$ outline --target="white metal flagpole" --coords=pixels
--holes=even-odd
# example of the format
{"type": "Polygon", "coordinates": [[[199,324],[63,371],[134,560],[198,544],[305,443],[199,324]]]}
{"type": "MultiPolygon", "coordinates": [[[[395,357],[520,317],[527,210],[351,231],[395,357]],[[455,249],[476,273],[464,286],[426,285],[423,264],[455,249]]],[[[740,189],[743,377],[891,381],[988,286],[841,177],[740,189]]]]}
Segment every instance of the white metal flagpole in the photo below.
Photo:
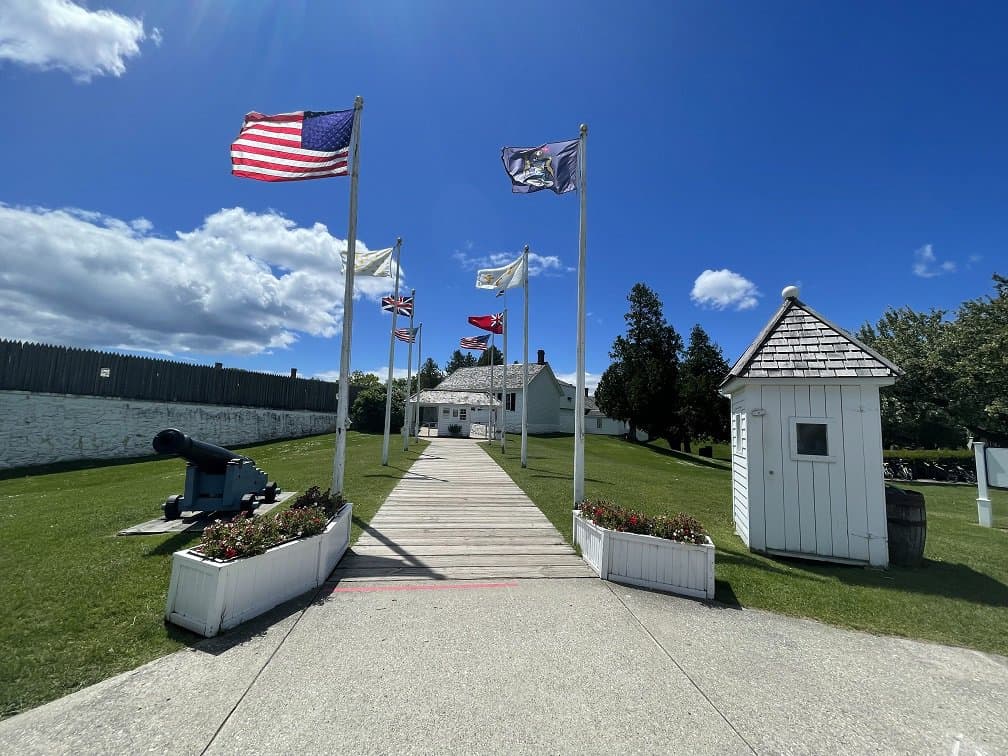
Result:
{"type": "Polygon", "coordinates": [[[584,443],[585,381],[585,280],[586,254],[586,154],[587,124],[580,124],[580,130],[578,152],[578,169],[580,210],[579,227],[578,303],[577,322],[576,367],[575,431],[574,471],[574,500],[575,506],[584,501],[584,443]]]}
{"type": "Polygon", "coordinates": [[[417,373],[417,384],[416,401],[414,405],[413,426],[414,436],[417,441],[419,440],[419,424],[420,402],[419,400],[421,388],[422,349],[422,323],[418,326],[417,343],[418,350],[417,373]]]}
{"type": "Polygon", "coordinates": [[[505,305],[503,315],[503,343],[504,343],[502,368],[501,391],[502,396],[501,407],[502,420],[501,427],[502,436],[501,441],[501,449],[502,453],[506,451],[506,432],[507,392],[508,380],[507,376],[509,367],[507,346],[508,344],[509,322],[509,313],[506,302],[507,296],[505,288],[505,305]]]}
{"type": "Polygon", "coordinates": [[[523,352],[523,383],[522,402],[521,459],[521,464],[523,468],[527,467],[527,425],[528,359],[528,341],[529,327],[528,308],[529,286],[528,262],[529,246],[525,244],[523,253],[524,283],[524,329],[523,352]]]}
{"type": "Polygon", "coordinates": [[[408,368],[402,432],[403,440],[403,451],[407,451],[409,443],[409,430],[408,426],[409,418],[409,404],[410,388],[412,377],[412,356],[414,335],[413,334],[413,322],[415,311],[415,289],[411,290],[412,305],[409,322],[410,338],[408,350],[408,368]]]}
{"type": "Polygon", "coordinates": [[[360,129],[363,99],[360,95],[355,98],[353,128],[349,153],[351,161],[351,178],[347,243],[347,261],[345,281],[343,320],[337,414],[336,447],[334,456],[332,490],[333,494],[343,494],[345,466],[350,364],[351,358],[352,318],[356,237],[359,169],[359,155],[360,129]]]}
{"type": "MultiPolygon", "coordinates": [[[[386,407],[382,453],[382,465],[387,467],[389,453],[393,374],[394,362],[395,334],[397,319],[397,306],[392,307],[392,322],[389,341],[389,360],[387,378],[386,407]]],[[[396,242],[396,268],[393,301],[398,300],[399,294],[401,247],[402,240],[400,236],[396,242]]]]}
{"type": "Polygon", "coordinates": [[[494,412],[494,334],[491,330],[490,343],[490,352],[491,356],[490,365],[490,420],[488,428],[489,437],[488,440],[491,444],[488,448],[492,448],[493,435],[496,424],[496,418],[494,412]]]}

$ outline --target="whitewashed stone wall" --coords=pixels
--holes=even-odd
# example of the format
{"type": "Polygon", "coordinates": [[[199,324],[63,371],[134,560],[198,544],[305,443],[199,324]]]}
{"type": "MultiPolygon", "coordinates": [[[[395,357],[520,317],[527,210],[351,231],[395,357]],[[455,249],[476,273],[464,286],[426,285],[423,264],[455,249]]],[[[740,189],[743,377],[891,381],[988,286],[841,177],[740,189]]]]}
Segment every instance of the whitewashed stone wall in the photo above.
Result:
{"type": "Polygon", "coordinates": [[[198,439],[224,446],[230,446],[331,432],[335,429],[336,413],[157,402],[71,395],[0,391],[0,469],[82,459],[121,458],[154,454],[151,444],[154,435],[162,429],[174,427],[198,439]]]}

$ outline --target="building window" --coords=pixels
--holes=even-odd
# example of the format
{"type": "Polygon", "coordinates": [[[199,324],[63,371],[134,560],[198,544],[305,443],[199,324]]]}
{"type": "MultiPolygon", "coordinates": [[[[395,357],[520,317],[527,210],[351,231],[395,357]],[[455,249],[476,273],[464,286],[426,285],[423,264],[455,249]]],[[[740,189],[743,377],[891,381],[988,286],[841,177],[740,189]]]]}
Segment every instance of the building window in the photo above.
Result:
{"type": "Polygon", "coordinates": [[[442,410],[442,414],[446,416],[449,415],[449,408],[443,408],[442,410]]]}
{"type": "Polygon", "coordinates": [[[798,422],[796,426],[796,454],[803,455],[828,456],[828,442],[827,425],[818,423],[804,423],[798,422]]]}
{"type": "Polygon", "coordinates": [[[745,437],[744,426],[745,428],[745,413],[735,413],[732,417],[732,437],[734,449],[734,453],[742,455],[745,451],[744,441],[745,437]]]}
{"type": "Polygon", "coordinates": [[[507,411],[515,411],[516,401],[516,394],[514,393],[507,394],[506,407],[507,411]]]}
{"type": "Polygon", "coordinates": [[[598,419],[597,420],[597,429],[601,430],[603,426],[603,422],[601,418],[600,418],[598,419]]]}
{"type": "Polygon", "coordinates": [[[833,461],[837,458],[835,447],[838,441],[834,420],[823,418],[792,417],[790,421],[791,429],[790,439],[791,455],[793,459],[817,462],[828,461],[833,461]]]}
{"type": "Polygon", "coordinates": [[[466,408],[461,408],[459,411],[459,419],[465,421],[467,418],[467,412],[466,408]]]}
{"type": "Polygon", "coordinates": [[[459,413],[457,408],[454,408],[452,411],[452,416],[453,418],[457,418],[459,413]]]}

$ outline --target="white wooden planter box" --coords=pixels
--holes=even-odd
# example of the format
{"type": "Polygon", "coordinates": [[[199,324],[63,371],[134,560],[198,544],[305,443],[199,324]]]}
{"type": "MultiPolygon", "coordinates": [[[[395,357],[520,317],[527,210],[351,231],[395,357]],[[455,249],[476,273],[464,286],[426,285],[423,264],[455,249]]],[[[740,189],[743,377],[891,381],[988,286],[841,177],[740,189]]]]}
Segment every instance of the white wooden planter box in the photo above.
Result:
{"type": "Polygon", "coordinates": [[[715,575],[714,571],[715,547],[708,537],[706,544],[685,544],[651,536],[615,531],[603,528],[582,517],[580,511],[574,510],[573,515],[574,542],[581,548],[583,559],[605,580],[661,590],[698,598],[713,599],[715,594],[715,575]]]}
{"type": "Polygon", "coordinates": [[[209,638],[255,617],[292,598],[313,589],[325,581],[348,548],[353,505],[348,503],[322,534],[278,545],[260,555],[223,562],[207,559],[187,549],[173,553],[172,571],[166,606],[166,620],[209,638]]]}

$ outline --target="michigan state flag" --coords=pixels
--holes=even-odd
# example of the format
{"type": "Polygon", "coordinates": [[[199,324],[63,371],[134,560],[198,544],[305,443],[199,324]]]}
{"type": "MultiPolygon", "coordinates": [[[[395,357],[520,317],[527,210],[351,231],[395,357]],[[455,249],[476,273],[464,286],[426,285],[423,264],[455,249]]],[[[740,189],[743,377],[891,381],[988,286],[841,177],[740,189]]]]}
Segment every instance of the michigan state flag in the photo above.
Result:
{"type": "Polygon", "coordinates": [[[578,139],[566,142],[552,143],[530,148],[517,148],[505,147],[502,151],[502,160],[506,171],[512,180],[512,193],[528,193],[548,189],[560,194],[577,189],[578,171],[578,139]]]}

